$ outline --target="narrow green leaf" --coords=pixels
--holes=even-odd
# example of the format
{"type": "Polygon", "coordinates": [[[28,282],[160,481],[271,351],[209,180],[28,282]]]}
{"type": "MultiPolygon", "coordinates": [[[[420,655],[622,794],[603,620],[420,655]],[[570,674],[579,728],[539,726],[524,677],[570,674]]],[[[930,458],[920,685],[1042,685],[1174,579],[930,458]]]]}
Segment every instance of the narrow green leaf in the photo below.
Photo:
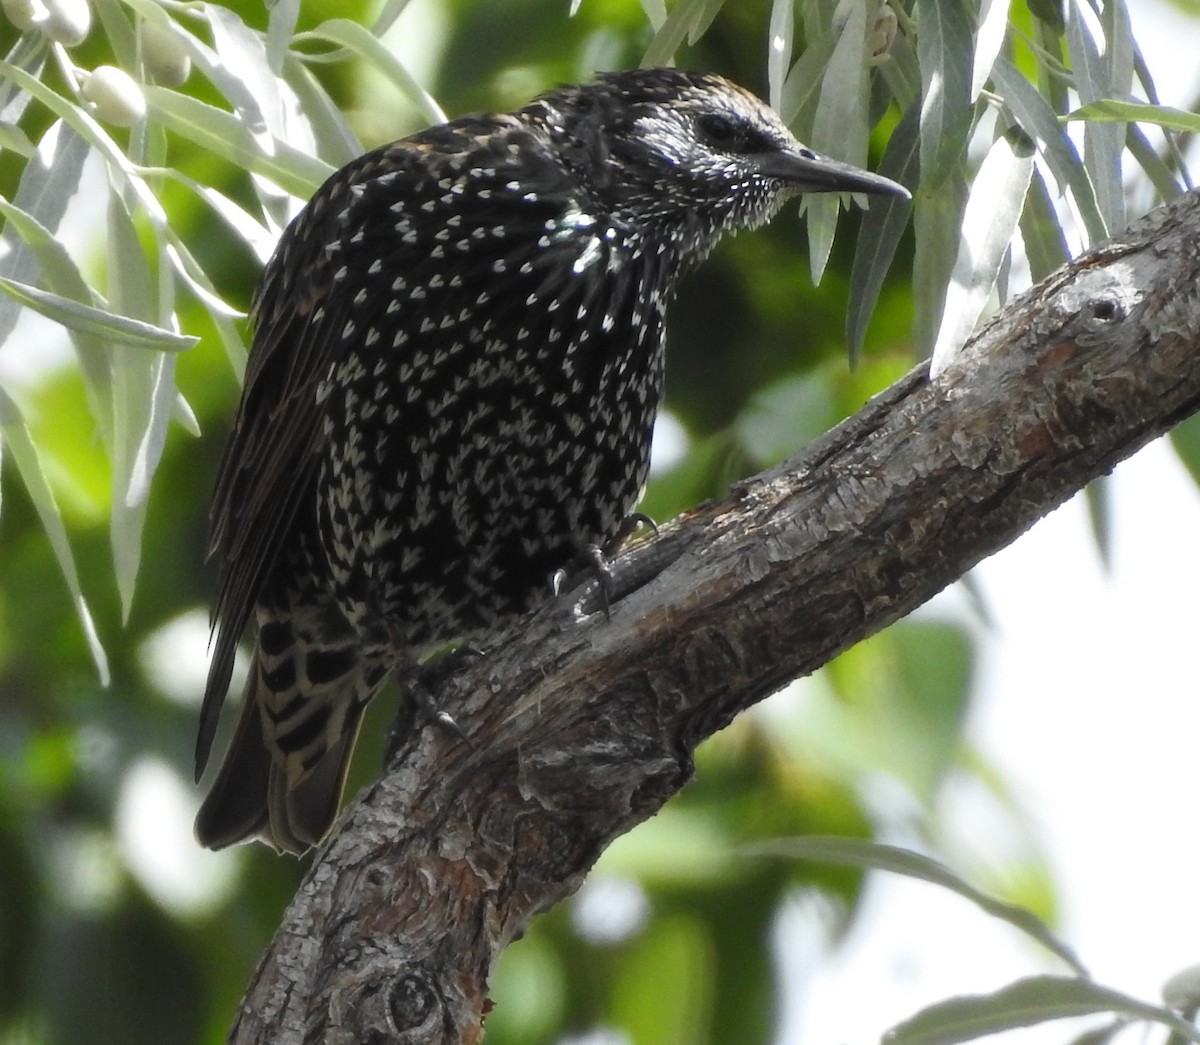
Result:
{"type": "MultiPolygon", "coordinates": [[[[264,41],[265,51],[269,68],[278,75],[282,72],[300,12],[300,0],[276,0],[269,7],[268,26],[264,41]]],[[[385,25],[381,29],[382,13],[373,30],[378,36],[387,30],[385,25]]],[[[398,6],[393,3],[390,7],[398,6]]]]}
{"type": "Polygon", "coordinates": [[[1007,30],[1009,5],[1008,0],[982,0],[973,58],[969,99],[974,103],[990,76],[992,68],[1002,48],[1007,30]]]}
{"type": "MultiPolygon", "coordinates": [[[[43,136],[41,148],[24,168],[14,203],[0,199],[0,214],[5,220],[3,239],[6,244],[5,256],[0,261],[0,274],[13,279],[32,282],[40,270],[83,295],[87,292],[87,285],[74,262],[55,236],[69,201],[76,192],[90,148],[82,138],[57,121],[43,136]]],[[[19,308],[12,305],[0,305],[0,342],[7,338],[18,320],[19,308]]]]}
{"type": "MultiPolygon", "coordinates": [[[[70,199],[78,189],[83,166],[93,149],[86,141],[62,121],[55,121],[43,136],[33,157],[26,163],[13,204],[0,198],[0,214],[5,220],[4,240],[10,251],[0,265],[0,275],[23,282],[39,281],[52,291],[83,302],[95,303],[96,296],[55,234],[70,199]]],[[[107,351],[101,342],[77,331],[70,332],[91,413],[104,446],[111,446],[112,422],[108,392],[110,378],[107,351]]],[[[0,299],[0,343],[10,335],[23,306],[13,298],[0,299]]]]}
{"type": "Polygon", "coordinates": [[[1089,242],[1097,242],[1109,236],[1108,225],[1098,206],[1094,187],[1074,145],[1066,135],[1057,115],[1046,100],[1013,64],[1002,56],[996,62],[993,68],[993,81],[1010,113],[1025,133],[1038,142],[1039,150],[1062,192],[1069,192],[1080,214],[1089,242]]]}
{"type": "Polygon", "coordinates": [[[242,207],[220,191],[197,181],[172,168],[158,168],[157,172],[187,188],[200,198],[249,249],[261,263],[265,263],[274,249],[278,236],[242,207]]]}
{"type": "Polygon", "coordinates": [[[121,4],[108,0],[92,0],[90,5],[97,13],[117,66],[130,71],[137,69],[137,37],[131,22],[121,4]]]}
{"type": "Polygon", "coordinates": [[[83,594],[75,562],[62,518],[29,431],[15,401],[0,386],[0,437],[7,446],[18,473],[45,531],[76,608],[88,646],[102,684],[106,686],[110,683],[110,673],[106,655],[97,633],[90,609],[83,594]]]}
{"type": "Polygon", "coordinates": [[[0,149],[18,154],[28,159],[35,154],[36,148],[23,129],[18,125],[5,121],[0,121],[0,149]]]}
{"type": "MultiPolygon", "coordinates": [[[[135,362],[128,385],[130,393],[141,392],[142,401],[130,425],[130,439],[120,471],[120,486],[116,484],[111,516],[111,543],[124,620],[128,621],[141,558],[141,548],[151,481],[161,459],[170,420],[175,409],[177,395],[174,384],[175,357],[165,354],[135,362]]],[[[131,393],[126,402],[133,402],[131,393]]]]}
{"type": "MultiPolygon", "coordinates": [[[[885,199],[875,199],[862,218],[850,275],[850,297],[847,318],[846,334],[851,365],[857,364],[882,286],[908,221],[910,203],[890,197],[885,199]]],[[[892,133],[880,164],[879,173],[915,191],[919,178],[919,105],[911,104],[892,133]]]]}
{"type": "Polygon", "coordinates": [[[176,352],[189,348],[198,341],[196,337],[178,334],[160,327],[78,302],[21,282],[0,277],[0,290],[24,305],[69,328],[107,340],[142,349],[170,352],[176,352]]]}
{"type": "Polygon", "coordinates": [[[1200,133],[1200,113],[1188,112],[1167,106],[1146,104],[1141,102],[1103,98],[1088,103],[1062,117],[1063,121],[1084,120],[1095,123],[1120,123],[1133,122],[1154,124],[1170,130],[1193,134],[1200,133]]]}
{"type": "MultiPolygon", "coordinates": [[[[124,620],[128,620],[141,558],[141,549],[150,481],[161,456],[171,404],[175,398],[173,360],[165,353],[149,353],[115,344],[111,351],[114,439],[111,457],[113,468],[113,496],[110,508],[110,541],[124,620]]],[[[110,194],[107,216],[107,238],[110,302],[123,315],[154,326],[171,314],[171,300],[163,300],[163,294],[171,294],[169,278],[157,285],[148,265],[130,212],[119,194],[110,194]]]]}
{"type": "Polygon", "coordinates": [[[132,10],[140,20],[147,22],[159,28],[169,29],[173,20],[164,8],[160,0],[121,0],[121,5],[132,10]]]}
{"type": "Polygon", "coordinates": [[[1018,129],[996,139],[984,160],[971,187],[963,217],[957,254],[951,273],[943,312],[931,359],[931,375],[937,375],[952,360],[975,327],[996,285],[1002,262],[1010,249],[1024,205],[1033,167],[1034,143],[1018,129]]]}
{"type": "Polygon", "coordinates": [[[144,89],[150,113],[171,130],[207,150],[251,172],[266,177],[294,196],[308,199],[333,172],[333,168],[323,161],[276,139],[271,142],[270,152],[262,152],[256,146],[254,140],[235,115],[175,91],[155,85],[147,85],[144,89]]]}
{"type": "Polygon", "coordinates": [[[1132,90],[1135,67],[1136,42],[1133,37],[1126,0],[1109,0],[1100,7],[1100,20],[1105,43],[1105,62],[1108,81],[1108,96],[1128,97],[1132,90]]]}
{"type": "Polygon", "coordinates": [[[783,89],[792,60],[792,54],[794,31],[794,13],[793,0],[773,0],[768,33],[768,56],[767,63],[770,104],[778,111],[782,111],[783,89]]]}
{"type": "MultiPolygon", "coordinates": [[[[40,78],[45,62],[50,50],[48,37],[38,32],[23,33],[6,57],[6,61],[15,67],[25,70],[35,79],[40,78]]],[[[14,124],[19,123],[33,97],[18,84],[0,76],[0,109],[7,120],[14,124]]]]}
{"type": "Polygon", "coordinates": [[[700,0],[699,8],[693,18],[689,29],[687,38],[689,46],[694,46],[703,36],[707,31],[724,5],[725,0],[700,0]]]}
{"type": "Polygon", "coordinates": [[[331,19],[322,23],[313,30],[296,36],[295,43],[310,40],[322,40],[347,47],[386,77],[406,96],[414,102],[424,117],[432,124],[445,122],[446,116],[434,98],[421,86],[398,58],[363,26],[348,19],[331,19]]]}
{"type": "Polygon", "coordinates": [[[1112,489],[1111,478],[1105,474],[1096,478],[1085,487],[1085,496],[1090,526],[1103,569],[1111,571],[1113,550],[1112,489]]]}
{"type": "Polygon", "coordinates": [[[197,35],[167,16],[158,0],[122,0],[148,22],[170,32],[183,48],[197,72],[205,77],[230,104],[238,116],[242,134],[253,141],[261,153],[272,154],[275,140],[285,141],[303,151],[308,142],[304,124],[287,120],[277,81],[271,70],[262,38],[247,28],[237,15],[217,4],[203,8],[215,46],[211,47],[197,35]]]}
{"type": "Polygon", "coordinates": [[[934,192],[927,192],[923,187],[913,213],[914,247],[913,275],[914,335],[918,352],[923,356],[931,355],[937,331],[940,327],[950,276],[958,250],[958,235],[967,196],[967,185],[961,173],[956,173],[934,192]]]}
{"type": "Polygon", "coordinates": [[[170,240],[166,249],[166,255],[173,269],[181,278],[184,284],[207,310],[224,346],[232,367],[240,379],[244,373],[247,353],[243,338],[231,321],[231,317],[244,318],[241,314],[225,303],[216,292],[207,275],[178,236],[169,234],[170,240]]]}
{"type": "Polygon", "coordinates": [[[111,312],[158,329],[156,300],[154,279],[146,260],[132,216],[119,193],[110,193],[108,199],[105,245],[107,252],[107,267],[109,275],[108,300],[111,312]]]}
{"type": "Polygon", "coordinates": [[[1172,201],[1187,188],[1180,184],[1175,173],[1162,158],[1146,136],[1136,124],[1128,124],[1126,130],[1126,147],[1148,178],[1156,191],[1164,201],[1172,201]]]}
{"type": "MultiPolygon", "coordinates": [[[[1100,21],[1104,44],[1104,64],[1106,79],[1106,89],[1100,97],[1080,98],[1084,103],[1104,97],[1119,98],[1129,98],[1132,94],[1135,72],[1137,48],[1133,35],[1125,0],[1108,0],[1100,7],[1100,21]]],[[[1114,136],[1112,146],[1119,151],[1123,144],[1123,137],[1114,136]]],[[[1122,224],[1124,221],[1124,204],[1122,196],[1121,201],[1122,224]]]]}
{"type": "Polygon", "coordinates": [[[991,994],[953,997],[929,1006],[910,1019],[890,1029],[883,1039],[886,1045],[946,1045],[973,1040],[990,1034],[1064,1018],[1113,1013],[1136,1020],[1162,1024],[1187,1041],[1200,1043],[1200,1033],[1169,1010],[1080,978],[1037,976],[1017,981],[991,994]]]}
{"type": "MultiPolygon", "coordinates": [[[[1102,1026],[1088,1029],[1066,1043],[1066,1045],[1110,1045],[1128,1028],[1129,1020],[1122,1018],[1117,1018],[1102,1026]]],[[[1174,1045],[1184,1045],[1181,1041],[1174,1045]]]]}
{"type": "Polygon", "coordinates": [[[208,4],[204,9],[212,35],[215,58],[198,65],[231,104],[240,121],[262,151],[270,151],[272,139],[283,140],[305,152],[312,152],[312,143],[303,120],[289,119],[287,102],[280,90],[281,82],[271,68],[263,38],[249,28],[234,11],[216,4],[208,4]]]}
{"type": "Polygon", "coordinates": [[[1052,201],[1040,171],[1035,166],[1020,223],[1021,235],[1033,282],[1039,282],[1069,259],[1070,253],[1052,201]]]}
{"type": "Polygon", "coordinates": [[[806,836],[774,840],[747,847],[743,850],[751,855],[805,859],[846,866],[888,871],[943,887],[967,899],[986,913],[1007,923],[1033,939],[1058,957],[1081,978],[1089,974],[1072,949],[1055,935],[1043,921],[1026,908],[1001,900],[972,886],[940,861],[903,848],[847,837],[825,836],[806,836]]]}
{"type": "MultiPolygon", "coordinates": [[[[1085,0],[1071,0],[1067,21],[1066,40],[1077,92],[1084,105],[1105,98],[1127,96],[1132,82],[1132,54],[1122,43],[1120,31],[1111,38],[1103,36],[1105,27],[1092,25],[1095,16],[1085,0]]],[[[1090,122],[1084,126],[1084,163],[1096,191],[1097,202],[1109,229],[1119,229],[1126,224],[1121,165],[1124,137],[1122,128],[1090,122]]]]}
{"type": "Polygon", "coordinates": [[[245,319],[246,315],[221,298],[199,265],[178,236],[172,236],[166,246],[164,254],[174,270],[208,311],[214,320],[245,319]]]}
{"type": "Polygon", "coordinates": [[[283,75],[296,95],[310,125],[316,142],[316,152],[338,168],[365,152],[364,147],[341,111],[312,71],[294,52],[289,52],[284,62],[283,75]]]}
{"type": "MultiPolygon", "coordinates": [[[[198,37],[167,17],[156,0],[123,0],[148,21],[168,29],[185,49],[197,72],[206,77],[234,109],[239,130],[239,141],[250,140],[259,153],[272,156],[280,142],[287,142],[290,149],[311,155],[311,136],[305,121],[297,116],[295,103],[271,69],[262,37],[247,27],[236,14],[218,5],[210,5],[204,9],[215,46],[211,47],[198,37]]],[[[159,85],[155,90],[167,90],[159,85]]]]}
{"type": "Polygon", "coordinates": [[[687,37],[697,20],[703,17],[707,0],[678,0],[656,32],[654,37],[643,56],[641,66],[645,68],[671,64],[676,52],[687,37]]]}
{"type": "Polygon", "coordinates": [[[189,434],[195,437],[201,436],[202,432],[197,418],[193,409],[182,394],[177,392],[171,408],[171,419],[177,423],[189,434]]]}
{"type": "Polygon", "coordinates": [[[1101,46],[1105,41],[1095,39],[1100,31],[1097,17],[1091,9],[1075,0],[1070,0],[1067,12],[1066,35],[1068,49],[1076,91],[1085,102],[1106,96],[1109,77],[1104,65],[1101,46]],[[1092,19],[1097,19],[1097,23],[1093,25],[1092,19]]]}
{"type": "Polygon", "coordinates": [[[1034,24],[1034,38],[1031,42],[1033,49],[1034,69],[1030,78],[1045,101],[1056,114],[1066,112],[1070,102],[1070,71],[1063,32],[1056,33],[1046,22],[1039,20],[1034,24]]]}
{"type": "Polygon", "coordinates": [[[409,4],[410,0],[388,0],[371,28],[372,33],[378,37],[382,37],[387,32],[409,4]]]}
{"type": "Polygon", "coordinates": [[[965,151],[972,122],[971,84],[974,49],[971,20],[963,0],[920,0],[917,51],[921,71],[922,99],[920,138],[921,167],[923,188],[936,189],[948,178],[965,151]]]}
{"type": "Polygon", "coordinates": [[[835,35],[827,32],[810,41],[809,45],[796,61],[789,72],[782,89],[778,111],[786,124],[793,125],[802,113],[810,113],[809,126],[819,96],[825,69],[828,64],[837,40],[835,35]]]}
{"type": "Polygon", "coordinates": [[[802,22],[804,39],[811,41],[826,33],[832,33],[832,17],[836,12],[836,5],[828,2],[800,3],[800,15],[802,22]]]}
{"type": "MultiPolygon", "coordinates": [[[[825,70],[810,143],[818,152],[860,167],[865,165],[869,138],[868,115],[868,97],[869,83],[864,57],[867,5],[854,3],[848,9],[829,62],[825,70]]],[[[838,195],[814,194],[805,198],[811,276],[814,284],[819,284],[830,255],[837,225],[840,204],[838,195]]]]}
{"type": "MultiPolygon", "coordinates": [[[[1135,74],[1148,102],[1156,106],[1160,104],[1160,99],[1153,76],[1136,41],[1131,39],[1135,74]]],[[[1177,172],[1185,189],[1193,188],[1188,167],[1176,135],[1168,133],[1165,137],[1173,171],[1177,172]]]]}
{"type": "Polygon", "coordinates": [[[1065,13],[1063,8],[1064,0],[1027,0],[1027,5],[1032,13],[1041,21],[1046,24],[1053,33],[1061,36],[1065,30],[1065,13]]]}
{"type": "Polygon", "coordinates": [[[876,68],[899,108],[905,111],[921,97],[921,76],[915,41],[912,34],[900,31],[893,39],[889,52],[889,60],[876,68]]]}
{"type": "Polygon", "coordinates": [[[642,8],[653,30],[659,30],[666,21],[667,15],[665,0],[640,0],[642,8]]]}

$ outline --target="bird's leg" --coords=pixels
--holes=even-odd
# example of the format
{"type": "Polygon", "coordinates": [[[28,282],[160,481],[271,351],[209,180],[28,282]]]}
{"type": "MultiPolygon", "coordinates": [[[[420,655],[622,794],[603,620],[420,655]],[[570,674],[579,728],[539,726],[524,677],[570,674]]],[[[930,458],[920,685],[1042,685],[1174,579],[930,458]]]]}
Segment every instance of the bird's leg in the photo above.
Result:
{"type": "Polygon", "coordinates": [[[385,746],[385,764],[390,764],[403,738],[423,719],[472,748],[472,742],[453,716],[439,706],[436,695],[446,681],[469,663],[483,656],[483,651],[470,645],[461,645],[424,664],[414,664],[398,678],[416,714],[398,714],[390,729],[385,746]]]}

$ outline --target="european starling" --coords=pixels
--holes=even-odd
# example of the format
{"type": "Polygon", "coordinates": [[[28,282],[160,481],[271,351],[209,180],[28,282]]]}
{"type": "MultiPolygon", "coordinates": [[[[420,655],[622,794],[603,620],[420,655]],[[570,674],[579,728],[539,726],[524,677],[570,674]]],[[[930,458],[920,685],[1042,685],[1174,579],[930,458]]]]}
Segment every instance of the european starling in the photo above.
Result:
{"type": "Polygon", "coordinates": [[[544,597],[550,576],[584,550],[610,542],[633,511],[647,475],[652,428],[664,381],[664,313],[680,276],[703,259],[724,233],[761,224],[791,195],[811,190],[908,196],[894,182],[813,154],[756,97],[719,77],[667,69],[606,73],[589,85],[561,87],[512,114],[470,115],[371,151],[333,174],[285,231],[256,291],[254,335],[241,403],[220,467],[211,516],[219,577],[214,613],[216,639],[197,741],[197,778],[207,762],[238,641],[253,611],[257,643],[235,737],[195,823],[199,842],[215,849],[254,836],[296,854],[321,841],[333,821],[363,709],[393,668],[414,662],[423,647],[484,633],[544,597]]]}

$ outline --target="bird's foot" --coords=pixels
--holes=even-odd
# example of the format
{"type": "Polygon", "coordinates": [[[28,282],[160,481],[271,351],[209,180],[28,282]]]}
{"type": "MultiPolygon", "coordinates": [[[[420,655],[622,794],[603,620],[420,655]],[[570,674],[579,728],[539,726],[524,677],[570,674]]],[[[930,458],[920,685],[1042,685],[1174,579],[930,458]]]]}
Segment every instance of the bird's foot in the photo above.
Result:
{"type": "Polygon", "coordinates": [[[423,664],[412,664],[399,679],[407,694],[409,713],[401,711],[392,723],[385,746],[385,764],[390,764],[402,740],[426,721],[470,748],[474,746],[466,733],[453,716],[443,709],[437,698],[437,693],[452,676],[471,662],[484,656],[484,652],[476,647],[465,645],[453,648],[423,664]]]}
{"type": "Polygon", "coordinates": [[[552,593],[556,597],[577,587],[585,581],[595,582],[605,620],[611,619],[611,605],[623,592],[618,592],[611,560],[620,552],[627,541],[643,526],[648,526],[656,538],[659,532],[657,525],[648,515],[636,511],[624,519],[615,534],[603,545],[590,545],[577,555],[567,568],[561,568],[552,575],[551,584],[552,593]]]}
{"type": "Polygon", "coordinates": [[[612,571],[608,556],[599,545],[589,545],[573,559],[568,568],[561,568],[555,571],[551,578],[551,590],[555,598],[576,588],[586,581],[594,581],[598,586],[603,611],[607,620],[611,618],[611,607],[613,587],[612,578],[612,571]]]}

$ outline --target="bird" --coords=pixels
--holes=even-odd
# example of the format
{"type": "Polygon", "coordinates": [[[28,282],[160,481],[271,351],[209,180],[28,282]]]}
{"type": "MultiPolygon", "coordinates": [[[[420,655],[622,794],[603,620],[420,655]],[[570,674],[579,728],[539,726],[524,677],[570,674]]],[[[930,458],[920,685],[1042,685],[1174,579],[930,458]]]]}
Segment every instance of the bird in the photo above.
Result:
{"type": "Polygon", "coordinates": [[[466,115],[367,152],[330,176],[284,230],[251,302],[253,332],[240,404],[219,465],[210,514],[210,557],[217,561],[212,654],[196,743],[197,782],[209,759],[238,644],[252,625],[254,649],[235,732],[194,824],[198,842],[214,850],[252,838],[298,856],[323,841],[334,822],[364,708],[392,672],[413,664],[431,647],[484,635],[549,597],[549,577],[592,549],[609,547],[632,517],[648,474],[652,430],[663,390],[665,312],[679,281],[728,233],[762,224],[798,192],[833,192],[908,197],[907,189],[881,176],[814,153],[754,94],[715,74],[655,68],[598,74],[591,82],[552,89],[515,112],[466,115]]]}

